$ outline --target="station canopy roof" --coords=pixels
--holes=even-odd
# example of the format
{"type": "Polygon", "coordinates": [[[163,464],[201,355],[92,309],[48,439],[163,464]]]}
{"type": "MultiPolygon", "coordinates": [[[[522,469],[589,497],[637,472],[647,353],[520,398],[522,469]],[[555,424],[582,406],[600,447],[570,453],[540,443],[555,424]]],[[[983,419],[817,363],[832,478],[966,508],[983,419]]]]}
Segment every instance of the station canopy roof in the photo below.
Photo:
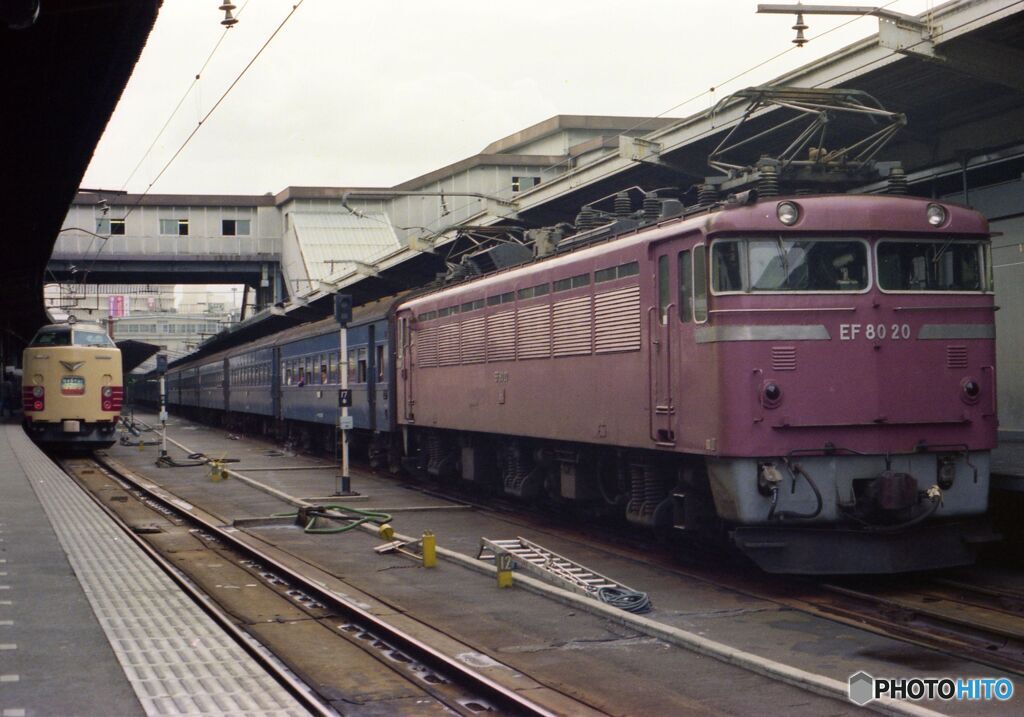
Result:
{"type": "Polygon", "coordinates": [[[381,258],[396,251],[402,247],[388,216],[383,213],[290,213],[291,220],[305,266],[306,274],[311,282],[328,281],[331,277],[347,273],[356,265],[371,265],[381,258]]]}
{"type": "Polygon", "coordinates": [[[116,343],[122,354],[122,369],[124,373],[128,373],[135,369],[160,350],[159,346],[135,340],[123,340],[116,343]]]}

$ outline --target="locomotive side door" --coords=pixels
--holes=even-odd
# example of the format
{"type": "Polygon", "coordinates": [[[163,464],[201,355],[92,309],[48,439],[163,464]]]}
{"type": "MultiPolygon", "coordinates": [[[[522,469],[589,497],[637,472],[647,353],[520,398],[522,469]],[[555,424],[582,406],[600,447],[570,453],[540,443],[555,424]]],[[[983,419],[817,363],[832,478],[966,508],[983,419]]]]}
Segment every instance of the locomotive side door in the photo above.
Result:
{"type": "Polygon", "coordinates": [[[656,444],[668,446],[676,444],[674,427],[676,412],[672,371],[674,340],[673,332],[676,328],[675,277],[676,268],[671,258],[672,252],[663,247],[661,253],[655,254],[655,290],[652,303],[647,312],[649,336],[650,437],[656,444]]]}
{"type": "Polygon", "coordinates": [[[409,422],[414,420],[413,377],[411,368],[413,363],[412,350],[412,312],[400,312],[397,318],[396,357],[396,369],[397,389],[400,393],[399,400],[402,419],[409,422]]]}

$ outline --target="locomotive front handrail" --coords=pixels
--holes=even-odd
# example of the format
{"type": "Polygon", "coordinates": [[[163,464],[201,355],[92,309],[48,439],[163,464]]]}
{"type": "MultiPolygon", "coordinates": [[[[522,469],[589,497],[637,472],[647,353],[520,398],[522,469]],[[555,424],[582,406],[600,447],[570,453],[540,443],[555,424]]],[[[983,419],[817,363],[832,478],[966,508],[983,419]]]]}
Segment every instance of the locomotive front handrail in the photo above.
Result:
{"type": "Polygon", "coordinates": [[[749,308],[727,309],[711,309],[708,313],[715,314],[740,313],[760,313],[783,312],[827,312],[831,311],[850,312],[857,312],[857,307],[768,307],[764,308],[749,308]]]}
{"type": "Polygon", "coordinates": [[[894,307],[893,311],[899,312],[902,311],[925,311],[948,310],[990,310],[994,312],[1000,310],[999,306],[992,305],[980,306],[950,305],[928,305],[926,306],[900,306],[894,307]]]}

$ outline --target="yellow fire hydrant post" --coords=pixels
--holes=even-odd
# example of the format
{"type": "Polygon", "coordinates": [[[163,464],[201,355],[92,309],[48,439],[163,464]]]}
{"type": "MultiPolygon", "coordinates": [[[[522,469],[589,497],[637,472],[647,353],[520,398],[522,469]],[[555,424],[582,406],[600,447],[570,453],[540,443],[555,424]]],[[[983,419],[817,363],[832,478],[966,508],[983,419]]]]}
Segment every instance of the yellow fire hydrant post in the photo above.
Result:
{"type": "Polygon", "coordinates": [[[513,562],[512,556],[506,553],[501,553],[495,556],[497,584],[499,588],[507,588],[512,586],[513,582],[512,574],[513,562]]]}
{"type": "Polygon", "coordinates": [[[425,531],[422,536],[422,564],[424,568],[431,568],[436,567],[437,562],[436,553],[436,536],[430,531],[425,531]]]}

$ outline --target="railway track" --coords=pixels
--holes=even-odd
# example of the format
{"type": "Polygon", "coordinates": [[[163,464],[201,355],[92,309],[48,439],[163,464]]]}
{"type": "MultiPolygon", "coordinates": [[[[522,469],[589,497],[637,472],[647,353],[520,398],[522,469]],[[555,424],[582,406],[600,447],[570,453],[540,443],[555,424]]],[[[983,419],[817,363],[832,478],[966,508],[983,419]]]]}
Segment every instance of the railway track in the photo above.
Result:
{"type": "MultiPolygon", "coordinates": [[[[682,576],[754,597],[772,601],[814,615],[1019,675],[1024,675],[1024,593],[995,585],[977,584],[945,577],[900,576],[889,579],[860,578],[843,582],[785,579],[741,569],[724,571],[721,563],[702,563],[681,567],[665,555],[651,558],[652,544],[645,545],[616,533],[613,541],[592,528],[581,541],[591,545],[596,540],[604,540],[604,549],[632,560],[654,565],[682,576]]],[[[520,511],[519,518],[535,529],[541,525],[542,516],[520,511]]],[[[504,516],[514,515],[513,505],[501,500],[497,508],[504,516]]],[[[452,500],[466,498],[450,495],[443,491],[429,490],[433,494],[452,500]]],[[[556,531],[560,536],[574,539],[564,527],[556,531]]],[[[479,509],[490,509],[489,505],[473,503],[479,509]]]]}
{"type": "Polygon", "coordinates": [[[496,505],[434,486],[412,486],[405,480],[404,484],[436,497],[469,505],[481,511],[496,511],[506,520],[593,548],[597,544],[608,553],[692,580],[696,580],[908,643],[933,649],[962,660],[988,665],[1010,673],[1024,675],[1024,595],[993,585],[979,585],[942,576],[925,579],[919,576],[877,580],[862,578],[831,582],[809,579],[781,578],[715,563],[681,566],[670,559],[664,551],[655,551],[651,543],[623,540],[620,533],[595,528],[592,524],[572,525],[563,521],[553,528],[550,516],[504,500],[496,505]]]}
{"type": "Polygon", "coordinates": [[[866,582],[856,587],[846,584],[818,583],[813,586],[814,592],[788,604],[807,603],[808,610],[887,635],[1019,675],[1024,675],[1024,596],[997,588],[934,577],[866,582]]]}
{"type": "MultiPolygon", "coordinates": [[[[428,644],[425,640],[392,625],[336,593],[325,576],[309,577],[308,566],[290,565],[289,556],[261,546],[195,506],[190,506],[134,475],[124,473],[93,457],[61,460],[62,466],[130,535],[249,651],[316,715],[346,713],[339,705],[359,703],[360,698],[345,694],[347,688],[364,695],[368,683],[380,692],[392,690],[397,697],[384,708],[410,714],[452,713],[469,716],[487,712],[520,715],[550,715],[554,712],[489,678],[428,644]],[[220,588],[246,586],[225,598],[225,589],[204,596],[195,588],[220,588]],[[203,546],[203,552],[182,548],[182,540],[203,546]],[[301,625],[290,631],[274,629],[279,624],[301,625]],[[224,567],[213,574],[208,568],[215,562],[224,567]],[[267,649],[254,649],[253,638],[267,649]]],[[[581,704],[581,711],[593,712],[581,704]]]]}
{"type": "Polygon", "coordinates": [[[899,576],[889,579],[860,578],[842,583],[803,579],[795,581],[744,569],[724,570],[721,561],[704,561],[683,567],[667,556],[668,550],[620,531],[585,528],[581,534],[564,524],[553,530],[544,515],[502,499],[493,504],[435,488],[421,488],[424,492],[447,500],[467,502],[478,510],[496,510],[507,519],[520,520],[523,524],[592,546],[596,540],[605,544],[601,547],[614,554],[739,593],[775,602],[804,612],[1019,675],[1024,675],[1024,593],[994,585],[976,584],[944,577],[899,576]]]}

